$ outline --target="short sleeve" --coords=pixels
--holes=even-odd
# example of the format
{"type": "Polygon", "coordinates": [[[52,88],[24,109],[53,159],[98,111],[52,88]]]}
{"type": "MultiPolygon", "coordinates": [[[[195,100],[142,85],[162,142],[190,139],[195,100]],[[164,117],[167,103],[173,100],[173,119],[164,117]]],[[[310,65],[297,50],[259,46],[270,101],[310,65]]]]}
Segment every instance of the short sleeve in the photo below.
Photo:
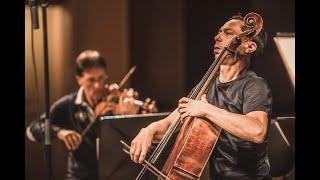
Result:
{"type": "Polygon", "coordinates": [[[245,87],[244,92],[243,113],[244,114],[246,114],[253,111],[264,111],[268,113],[270,116],[272,105],[272,95],[270,90],[265,80],[259,77],[255,78],[254,78],[248,82],[248,83],[245,87]]]}

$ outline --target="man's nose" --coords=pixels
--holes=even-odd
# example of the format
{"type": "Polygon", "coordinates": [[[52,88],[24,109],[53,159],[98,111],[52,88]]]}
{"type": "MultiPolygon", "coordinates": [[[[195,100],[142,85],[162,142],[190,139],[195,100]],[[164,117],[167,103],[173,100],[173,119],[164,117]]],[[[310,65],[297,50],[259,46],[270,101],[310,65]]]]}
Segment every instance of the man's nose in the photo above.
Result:
{"type": "Polygon", "coordinates": [[[104,85],[100,82],[99,81],[95,81],[94,83],[94,87],[97,88],[101,87],[102,86],[104,85]]]}
{"type": "Polygon", "coordinates": [[[215,41],[221,41],[221,39],[220,34],[217,34],[214,38],[215,41]]]}

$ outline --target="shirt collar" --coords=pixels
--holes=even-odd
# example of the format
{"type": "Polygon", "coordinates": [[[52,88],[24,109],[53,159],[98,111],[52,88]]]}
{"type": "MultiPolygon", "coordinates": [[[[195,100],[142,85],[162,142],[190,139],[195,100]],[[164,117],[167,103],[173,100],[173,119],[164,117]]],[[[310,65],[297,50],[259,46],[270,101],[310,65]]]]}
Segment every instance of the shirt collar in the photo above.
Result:
{"type": "Polygon", "coordinates": [[[85,100],[84,95],[84,88],[85,87],[81,86],[78,91],[77,94],[76,98],[74,103],[77,105],[80,105],[86,108],[89,116],[90,121],[94,120],[94,112],[93,110],[85,100]]]}
{"type": "Polygon", "coordinates": [[[75,101],[75,104],[78,105],[82,105],[86,106],[89,105],[85,102],[84,97],[84,88],[85,87],[81,86],[78,91],[75,101]]]}

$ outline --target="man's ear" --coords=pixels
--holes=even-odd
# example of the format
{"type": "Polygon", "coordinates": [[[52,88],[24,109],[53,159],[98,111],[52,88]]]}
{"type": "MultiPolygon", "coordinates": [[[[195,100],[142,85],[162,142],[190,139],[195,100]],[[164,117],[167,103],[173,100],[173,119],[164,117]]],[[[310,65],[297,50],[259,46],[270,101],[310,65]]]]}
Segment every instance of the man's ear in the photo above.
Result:
{"type": "Polygon", "coordinates": [[[76,75],[75,77],[78,84],[80,87],[83,83],[83,78],[80,76],[76,75]]]}
{"type": "Polygon", "coordinates": [[[256,52],[257,46],[257,44],[255,42],[249,41],[245,43],[247,43],[245,50],[246,55],[247,54],[252,54],[255,50],[256,52]]]}

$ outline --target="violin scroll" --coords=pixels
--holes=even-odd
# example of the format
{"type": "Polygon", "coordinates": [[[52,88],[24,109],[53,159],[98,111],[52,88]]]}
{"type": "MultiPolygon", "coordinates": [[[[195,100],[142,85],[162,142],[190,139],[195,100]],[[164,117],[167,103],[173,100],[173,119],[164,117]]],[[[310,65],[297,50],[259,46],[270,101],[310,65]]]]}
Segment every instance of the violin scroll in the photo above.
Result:
{"type": "Polygon", "coordinates": [[[146,99],[142,106],[141,107],[141,114],[151,113],[155,113],[158,112],[158,108],[156,104],[156,101],[154,100],[149,99],[151,98],[146,98],[146,99]]]}

